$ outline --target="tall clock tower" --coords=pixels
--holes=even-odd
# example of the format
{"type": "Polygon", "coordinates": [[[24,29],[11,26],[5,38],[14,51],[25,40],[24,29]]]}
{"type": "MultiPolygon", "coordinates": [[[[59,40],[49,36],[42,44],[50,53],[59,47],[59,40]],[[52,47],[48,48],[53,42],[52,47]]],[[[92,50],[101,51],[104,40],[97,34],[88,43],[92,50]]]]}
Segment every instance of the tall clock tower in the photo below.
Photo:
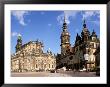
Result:
{"type": "Polygon", "coordinates": [[[61,46],[60,44],[61,48],[61,55],[64,55],[68,52],[66,51],[70,49],[70,35],[67,28],[67,25],[65,17],[64,16],[64,21],[62,29],[63,29],[62,33],[61,34],[61,38],[60,36],[61,40],[61,46]]]}

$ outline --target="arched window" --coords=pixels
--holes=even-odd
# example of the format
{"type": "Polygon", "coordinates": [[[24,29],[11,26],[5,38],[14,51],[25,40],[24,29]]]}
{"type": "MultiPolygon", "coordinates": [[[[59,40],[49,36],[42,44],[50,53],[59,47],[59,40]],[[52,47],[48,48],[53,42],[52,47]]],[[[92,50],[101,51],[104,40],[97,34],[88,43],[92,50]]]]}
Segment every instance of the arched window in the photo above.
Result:
{"type": "Polygon", "coordinates": [[[49,67],[50,69],[50,65],[49,63],[49,67]]]}
{"type": "Polygon", "coordinates": [[[36,63],[36,68],[38,68],[37,64],[36,63]]]}
{"type": "Polygon", "coordinates": [[[53,69],[53,64],[52,67],[53,69]]]}
{"type": "Polygon", "coordinates": [[[46,68],[46,64],[45,63],[44,68],[46,68]]]}

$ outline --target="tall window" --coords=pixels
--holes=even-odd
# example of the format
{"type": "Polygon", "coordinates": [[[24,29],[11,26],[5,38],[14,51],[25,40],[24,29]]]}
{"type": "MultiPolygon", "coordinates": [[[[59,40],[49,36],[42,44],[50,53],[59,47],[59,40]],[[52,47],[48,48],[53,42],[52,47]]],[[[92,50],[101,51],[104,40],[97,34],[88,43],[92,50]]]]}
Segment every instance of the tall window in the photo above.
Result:
{"type": "Polygon", "coordinates": [[[37,64],[36,63],[36,68],[38,68],[37,64]]]}
{"type": "Polygon", "coordinates": [[[94,48],[96,48],[96,43],[94,43],[94,48]]]}
{"type": "Polygon", "coordinates": [[[50,69],[50,65],[49,63],[49,67],[50,69]]]}
{"type": "Polygon", "coordinates": [[[45,63],[44,68],[46,68],[46,64],[45,63]]]}
{"type": "Polygon", "coordinates": [[[52,67],[53,69],[53,64],[52,67]]]}
{"type": "Polygon", "coordinates": [[[99,44],[97,42],[96,47],[97,49],[99,45],[99,44]]]}
{"type": "Polygon", "coordinates": [[[94,43],[91,43],[91,48],[94,48],[94,43]]]}

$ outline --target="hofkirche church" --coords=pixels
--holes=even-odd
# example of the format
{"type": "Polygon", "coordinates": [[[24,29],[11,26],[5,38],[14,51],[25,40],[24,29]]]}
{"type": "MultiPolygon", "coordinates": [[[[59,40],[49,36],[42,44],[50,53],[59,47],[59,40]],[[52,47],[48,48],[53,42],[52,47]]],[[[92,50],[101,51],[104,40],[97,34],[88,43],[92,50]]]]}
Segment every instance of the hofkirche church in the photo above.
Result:
{"type": "Polygon", "coordinates": [[[75,44],[72,46],[70,43],[70,32],[69,34],[68,29],[65,17],[64,16],[64,21],[62,29],[64,29],[63,30],[60,37],[61,41],[61,45],[60,43],[61,49],[61,53],[56,55],[52,55],[54,54],[50,51],[47,51],[47,53],[44,53],[43,50],[43,43],[37,40],[38,41],[31,41],[25,44],[22,44],[22,37],[20,36],[18,36],[16,48],[16,53],[12,54],[11,57],[11,71],[14,72],[20,72],[37,71],[45,71],[59,69],[63,67],[66,67],[66,69],[77,69],[77,70],[85,67],[86,68],[89,70],[91,70],[95,68],[96,66],[96,59],[97,57],[100,58],[100,53],[98,49],[100,48],[100,41],[96,34],[97,33],[93,30],[92,34],[87,27],[85,20],[84,20],[83,24],[83,28],[81,33],[80,36],[77,32],[76,41],[75,39],[75,44]]]}
{"type": "Polygon", "coordinates": [[[42,42],[38,41],[39,40],[35,41],[30,41],[27,43],[23,45],[22,44],[22,38],[23,37],[19,36],[18,35],[17,44],[15,48],[16,48],[16,53],[12,55],[11,56],[11,71],[14,72],[26,72],[37,71],[41,71],[54,70],[56,67],[56,61],[55,56],[51,51],[47,50],[47,53],[44,53],[43,51],[43,47],[44,47],[42,42]]]}

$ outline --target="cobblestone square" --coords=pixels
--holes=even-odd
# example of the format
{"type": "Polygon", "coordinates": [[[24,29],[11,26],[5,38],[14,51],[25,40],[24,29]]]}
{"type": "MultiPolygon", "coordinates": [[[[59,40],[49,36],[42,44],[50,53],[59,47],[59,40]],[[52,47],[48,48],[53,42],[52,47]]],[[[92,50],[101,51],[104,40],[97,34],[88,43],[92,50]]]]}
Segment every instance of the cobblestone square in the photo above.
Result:
{"type": "Polygon", "coordinates": [[[18,73],[13,72],[15,73],[11,73],[11,76],[14,77],[96,77],[96,76],[95,72],[77,72],[69,71],[66,71],[62,72],[53,73],[47,72],[32,72],[18,73]]]}

